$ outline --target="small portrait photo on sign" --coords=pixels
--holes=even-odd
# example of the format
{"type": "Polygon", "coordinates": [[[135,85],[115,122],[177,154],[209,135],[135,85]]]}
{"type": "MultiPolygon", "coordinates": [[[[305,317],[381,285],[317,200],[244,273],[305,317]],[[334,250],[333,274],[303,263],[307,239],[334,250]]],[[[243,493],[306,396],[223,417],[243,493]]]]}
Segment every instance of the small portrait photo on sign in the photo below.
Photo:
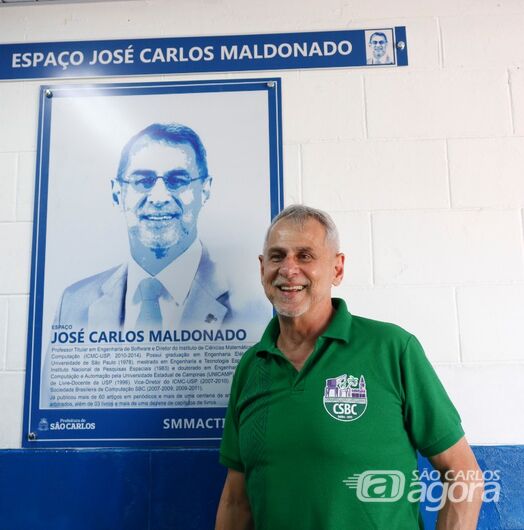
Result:
{"type": "Polygon", "coordinates": [[[377,30],[370,30],[365,32],[366,46],[366,60],[368,65],[390,65],[395,63],[395,59],[393,49],[393,31],[390,29],[381,29],[377,30]]]}

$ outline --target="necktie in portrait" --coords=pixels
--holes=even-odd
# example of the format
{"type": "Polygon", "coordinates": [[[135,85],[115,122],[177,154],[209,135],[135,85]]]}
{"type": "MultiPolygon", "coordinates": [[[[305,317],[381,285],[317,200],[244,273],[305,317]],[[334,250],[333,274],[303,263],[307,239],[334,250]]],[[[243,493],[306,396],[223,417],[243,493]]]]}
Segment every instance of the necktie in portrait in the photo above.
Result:
{"type": "Polygon", "coordinates": [[[155,278],[147,278],[140,281],[137,289],[141,302],[139,315],[137,319],[136,326],[139,329],[147,328],[162,329],[162,316],[160,308],[159,299],[164,293],[165,289],[161,282],[155,278]]]}

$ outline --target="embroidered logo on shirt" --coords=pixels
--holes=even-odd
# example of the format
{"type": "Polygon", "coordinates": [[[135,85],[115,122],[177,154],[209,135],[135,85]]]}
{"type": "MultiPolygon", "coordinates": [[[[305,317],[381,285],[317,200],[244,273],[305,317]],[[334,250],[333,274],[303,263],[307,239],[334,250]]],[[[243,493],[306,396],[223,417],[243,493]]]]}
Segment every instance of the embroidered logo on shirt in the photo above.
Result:
{"type": "Polygon", "coordinates": [[[364,375],[362,375],[358,378],[348,374],[344,374],[337,377],[326,379],[326,384],[323,399],[324,406],[329,415],[337,420],[347,422],[356,420],[363,415],[367,407],[367,393],[364,375]]]}

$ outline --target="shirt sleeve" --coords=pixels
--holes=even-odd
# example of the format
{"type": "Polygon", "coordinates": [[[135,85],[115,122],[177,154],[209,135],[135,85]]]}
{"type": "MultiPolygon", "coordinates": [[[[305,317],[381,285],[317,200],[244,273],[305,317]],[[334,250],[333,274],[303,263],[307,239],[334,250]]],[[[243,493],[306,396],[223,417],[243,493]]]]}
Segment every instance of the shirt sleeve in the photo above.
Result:
{"type": "Polygon", "coordinates": [[[224,466],[240,472],[244,472],[244,467],[241,461],[239,445],[239,440],[238,417],[236,413],[236,406],[238,391],[237,387],[238,383],[237,370],[233,379],[231,387],[231,391],[227,410],[223,434],[220,448],[219,461],[224,466]]]}
{"type": "Polygon", "coordinates": [[[433,368],[427,358],[420,343],[414,336],[410,336],[401,358],[401,367],[404,386],[404,422],[414,445],[423,456],[428,457],[441,453],[456,443],[464,435],[460,417],[433,368]]]}

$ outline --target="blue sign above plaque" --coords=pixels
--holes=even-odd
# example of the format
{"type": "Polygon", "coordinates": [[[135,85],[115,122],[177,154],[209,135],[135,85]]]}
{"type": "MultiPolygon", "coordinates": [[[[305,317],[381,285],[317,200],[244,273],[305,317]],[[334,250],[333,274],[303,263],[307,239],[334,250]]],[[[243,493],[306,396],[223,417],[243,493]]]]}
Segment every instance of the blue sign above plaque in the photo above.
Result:
{"type": "Polygon", "coordinates": [[[406,30],[404,26],[400,27],[338,31],[245,35],[163,38],[147,39],[5,44],[0,44],[0,79],[74,78],[212,72],[272,70],[288,69],[392,66],[404,66],[408,65],[406,30]]]}

